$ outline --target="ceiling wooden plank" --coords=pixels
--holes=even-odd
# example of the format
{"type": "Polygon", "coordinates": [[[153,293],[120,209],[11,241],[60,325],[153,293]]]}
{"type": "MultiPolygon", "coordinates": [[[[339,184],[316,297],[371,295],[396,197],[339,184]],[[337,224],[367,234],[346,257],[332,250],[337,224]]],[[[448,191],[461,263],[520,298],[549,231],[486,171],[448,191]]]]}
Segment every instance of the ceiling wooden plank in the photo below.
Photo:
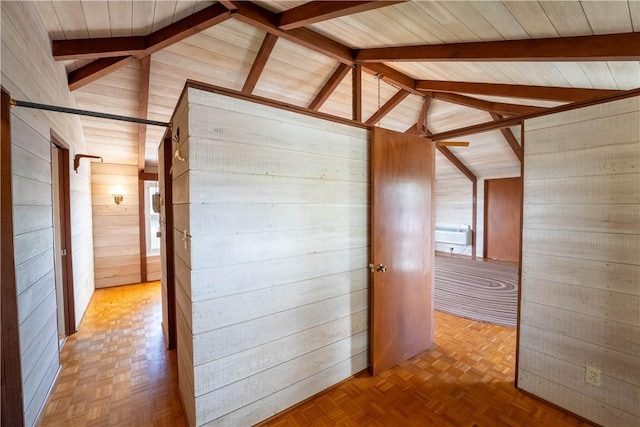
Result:
{"type": "Polygon", "coordinates": [[[377,111],[364,123],[373,125],[378,122],[409,95],[409,92],[404,90],[405,89],[401,89],[391,98],[377,111]]]}
{"type": "Polygon", "coordinates": [[[314,99],[310,104],[308,108],[312,110],[318,110],[330,96],[333,92],[343,80],[348,73],[352,68],[346,64],[340,63],[334,73],[330,77],[323,87],[318,93],[314,99]]]}
{"type": "Polygon", "coordinates": [[[348,15],[362,12],[399,3],[402,1],[311,1],[283,12],[279,15],[279,27],[285,30],[289,30],[310,25],[315,23],[348,15]]]}
{"type": "Polygon", "coordinates": [[[590,89],[561,87],[517,85],[486,83],[454,82],[450,81],[430,80],[415,80],[415,89],[424,91],[462,93],[481,95],[496,96],[515,98],[535,99],[568,102],[573,102],[603,96],[614,95],[622,92],[618,90],[590,89]]]}
{"type": "Polygon", "coordinates": [[[505,103],[492,102],[453,93],[439,92],[426,92],[424,93],[436,99],[452,103],[490,112],[502,114],[517,115],[527,114],[542,110],[544,107],[531,106],[505,103]]]}
{"type": "Polygon", "coordinates": [[[464,175],[472,182],[476,182],[477,178],[475,174],[452,152],[446,147],[442,146],[436,144],[436,148],[464,175]]]}
{"type": "Polygon", "coordinates": [[[52,50],[53,58],[58,61],[62,60],[85,59],[95,59],[118,56],[125,56],[134,55],[145,49],[145,36],[133,36],[131,37],[116,37],[85,39],[57,40],[52,40],[52,50]]]}
{"type": "Polygon", "coordinates": [[[355,59],[360,62],[386,62],[407,61],[411,62],[426,61],[432,62],[443,61],[487,61],[491,62],[508,61],[543,61],[547,62],[572,61],[640,61],[640,33],[623,33],[585,36],[482,42],[405,46],[364,49],[356,51],[355,59]]]}
{"type": "Polygon", "coordinates": [[[363,121],[362,120],[362,70],[360,65],[356,64],[352,70],[352,120],[359,122],[363,121]]]}
{"type": "MultiPolygon", "coordinates": [[[[139,92],[139,109],[138,116],[143,119],[147,119],[148,115],[150,75],[151,56],[146,56],[140,59],[140,73],[139,92]]],[[[140,124],[138,131],[138,170],[140,171],[144,170],[145,166],[146,137],[147,135],[147,125],[140,124]]]]}
{"type": "Polygon", "coordinates": [[[69,73],[68,78],[69,89],[73,91],[82,87],[89,83],[123,67],[135,58],[131,56],[120,56],[122,57],[102,58],[92,62],[76,70],[69,73]]]}
{"type": "Polygon", "coordinates": [[[233,15],[234,18],[267,32],[268,32],[335,59],[348,65],[353,64],[353,54],[350,48],[327,37],[306,28],[298,28],[287,31],[283,30],[278,27],[278,15],[253,3],[246,1],[233,2],[237,9],[233,15]]]}
{"type": "Polygon", "coordinates": [[[266,33],[265,37],[251,68],[242,89],[242,93],[251,94],[255,87],[261,74],[265,67],[271,53],[279,37],[270,33],[266,33]]]}
{"type": "MultiPolygon", "coordinates": [[[[506,128],[499,129],[500,130],[505,139],[516,156],[521,163],[523,161],[524,155],[522,148],[518,142],[510,129],[506,128]]],[[[502,115],[491,112],[490,115],[494,121],[502,120],[504,118],[502,115]]]]}

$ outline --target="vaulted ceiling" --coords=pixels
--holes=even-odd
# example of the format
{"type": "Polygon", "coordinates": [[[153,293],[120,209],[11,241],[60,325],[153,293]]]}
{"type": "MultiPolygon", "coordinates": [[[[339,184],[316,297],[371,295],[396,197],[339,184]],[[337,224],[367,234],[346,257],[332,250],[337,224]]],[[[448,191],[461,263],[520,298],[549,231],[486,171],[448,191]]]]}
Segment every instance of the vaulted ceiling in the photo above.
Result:
{"type": "MultiPolygon", "coordinates": [[[[33,2],[52,41],[52,55],[65,65],[78,108],[168,122],[187,78],[343,117],[376,124],[389,129],[431,134],[533,112],[537,110],[640,87],[640,1],[392,1],[388,2],[286,1],[51,1],[33,2]]],[[[441,148],[437,160],[438,176],[462,173],[483,178],[520,175],[519,128],[515,127],[464,136],[471,146],[441,148]]],[[[89,149],[107,162],[154,166],[163,128],[85,118],[82,119],[89,149]]]]}

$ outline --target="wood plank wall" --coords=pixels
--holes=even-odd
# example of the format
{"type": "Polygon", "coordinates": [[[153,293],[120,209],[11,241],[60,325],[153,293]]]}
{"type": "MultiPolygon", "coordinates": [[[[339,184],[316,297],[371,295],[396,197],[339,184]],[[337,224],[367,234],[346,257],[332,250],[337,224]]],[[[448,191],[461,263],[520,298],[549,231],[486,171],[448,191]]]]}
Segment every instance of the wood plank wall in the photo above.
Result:
{"type": "Polygon", "coordinates": [[[173,132],[180,131],[179,152],[187,161],[176,161],[173,173],[174,186],[175,240],[178,313],[178,356],[181,393],[191,425],[252,425],[366,368],[368,357],[368,216],[369,162],[366,130],[190,88],[187,101],[176,111],[173,132]]]}
{"type": "Polygon", "coordinates": [[[141,282],[140,265],[138,175],[137,165],[125,165],[94,162],[91,166],[94,247],[95,287],[100,288],[141,282]],[[119,205],[115,204],[111,191],[117,184],[125,190],[124,201],[119,205]]]}
{"type": "MultiPolygon", "coordinates": [[[[24,408],[26,426],[34,425],[59,367],[54,282],[50,141],[51,129],[70,145],[71,153],[86,152],[86,145],[79,118],[73,116],[18,108],[12,108],[12,161],[16,279],[17,283],[24,408]]],[[[51,58],[49,37],[42,25],[37,25],[40,19],[33,5],[25,2],[2,2],[2,83],[15,99],[74,107],[75,103],[68,89],[64,66],[51,58]]],[[[89,167],[81,167],[77,174],[71,171],[71,198],[73,265],[76,321],[80,322],[93,292],[93,255],[89,167]]]]}
{"type": "Polygon", "coordinates": [[[521,306],[518,383],[521,388],[601,425],[614,426],[640,426],[640,96],[530,120],[525,124],[524,211],[521,306]],[[585,383],[585,369],[587,365],[601,369],[601,387],[585,383]]]}

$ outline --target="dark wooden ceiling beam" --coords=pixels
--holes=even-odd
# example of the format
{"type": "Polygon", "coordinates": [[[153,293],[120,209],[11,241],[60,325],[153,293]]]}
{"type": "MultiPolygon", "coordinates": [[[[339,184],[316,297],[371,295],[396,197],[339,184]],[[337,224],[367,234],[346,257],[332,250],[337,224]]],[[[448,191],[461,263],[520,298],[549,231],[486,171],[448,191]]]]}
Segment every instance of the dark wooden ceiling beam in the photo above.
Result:
{"type": "MultiPolygon", "coordinates": [[[[150,82],[150,71],[151,57],[147,56],[140,59],[140,71],[139,94],[139,118],[146,119],[148,116],[149,92],[150,82]]],[[[145,166],[146,139],[147,133],[147,125],[141,124],[140,123],[138,133],[138,170],[140,171],[144,170],[145,166]]]]}
{"type": "MultiPolygon", "coordinates": [[[[221,4],[217,3],[213,5],[171,24],[144,37],[144,48],[132,53],[131,46],[121,51],[105,48],[110,41],[125,48],[119,38],[95,39],[70,40],[76,43],[75,52],[79,59],[89,57],[100,58],[70,73],[68,79],[70,89],[75,90],[89,83],[126,65],[131,58],[142,58],[163,49],[188,37],[224,21],[231,17],[231,12],[221,4]],[[107,53],[114,57],[103,58],[107,53]]],[[[65,43],[66,59],[72,59],[71,54],[72,50],[70,43],[65,43]]],[[[58,41],[52,41],[52,49],[56,50],[55,46],[58,41]]]]}
{"type": "Polygon", "coordinates": [[[506,84],[482,83],[456,82],[450,81],[428,80],[415,80],[415,89],[422,91],[458,93],[516,98],[547,100],[565,102],[574,102],[604,96],[613,95],[623,92],[618,90],[589,89],[543,86],[514,85],[506,84]]]}
{"type": "MultiPolygon", "coordinates": [[[[514,153],[520,162],[522,162],[524,158],[524,154],[521,146],[516,139],[511,129],[506,128],[502,128],[500,131],[514,153]]],[[[490,115],[494,121],[502,120],[504,118],[502,115],[491,112],[490,115]]]]}
{"type": "Polygon", "coordinates": [[[214,26],[227,20],[232,16],[232,12],[218,2],[213,5],[173,23],[150,34],[145,37],[145,50],[142,55],[149,55],[163,49],[184,39],[214,26]]]}
{"type": "Polygon", "coordinates": [[[340,63],[337,68],[310,104],[308,108],[317,111],[324,103],[330,96],[347,75],[352,68],[346,64],[340,63]]]}
{"type": "Polygon", "coordinates": [[[151,54],[188,37],[222,22],[231,17],[231,12],[220,4],[215,4],[145,36],[117,37],[62,40],[52,40],[52,53],[55,60],[88,59],[96,59],[108,57],[127,56],[136,56],[140,58],[151,54]]]}
{"type": "Polygon", "coordinates": [[[101,58],[73,71],[68,74],[68,79],[69,89],[73,91],[82,87],[127,65],[129,62],[134,60],[134,56],[122,56],[124,57],[101,58]]]}
{"type": "Polygon", "coordinates": [[[253,63],[241,92],[248,94],[252,93],[258,81],[258,80],[264,69],[271,53],[279,37],[270,33],[266,33],[263,42],[253,63]]]}
{"type": "Polygon", "coordinates": [[[364,123],[372,125],[378,122],[391,111],[409,95],[409,92],[401,89],[395,94],[368,119],[364,123]]]}
{"type": "Polygon", "coordinates": [[[282,29],[287,30],[302,27],[327,20],[337,18],[348,15],[358,13],[396,4],[402,1],[311,1],[280,13],[278,26],[282,29]]]}
{"type": "Polygon", "coordinates": [[[405,90],[412,94],[423,96],[425,94],[416,89],[416,80],[384,64],[378,63],[371,63],[369,64],[362,64],[363,70],[370,74],[374,75],[379,74],[383,75],[382,80],[401,89],[405,90]]]}
{"type": "Polygon", "coordinates": [[[550,108],[530,114],[520,116],[516,116],[469,126],[435,134],[429,135],[429,138],[436,142],[464,136],[476,134],[492,130],[497,130],[520,125],[524,120],[571,110],[633,97],[640,96],[640,88],[623,91],[617,91],[614,94],[585,100],[550,108]]]}
{"type": "Polygon", "coordinates": [[[476,182],[477,178],[475,174],[452,152],[446,147],[442,146],[436,144],[436,148],[464,175],[472,182],[476,182]]]}
{"type": "Polygon", "coordinates": [[[640,33],[636,32],[625,33],[569,37],[481,42],[408,46],[362,49],[356,52],[355,59],[360,62],[395,62],[406,61],[410,62],[427,61],[431,62],[446,61],[525,61],[529,62],[536,61],[552,62],[565,61],[640,61],[640,33]]]}
{"type": "Polygon", "coordinates": [[[219,0],[217,1],[228,9],[228,10],[233,11],[237,9],[237,8],[233,2],[234,1],[226,0],[219,0]]]}
{"type": "Polygon", "coordinates": [[[433,99],[430,97],[425,97],[419,111],[416,126],[416,131],[419,133],[424,133],[428,135],[430,133],[428,130],[427,121],[428,115],[428,111],[431,105],[433,99]]]}
{"type": "Polygon", "coordinates": [[[362,120],[362,70],[360,65],[356,64],[352,70],[352,120],[359,122],[363,121],[362,120]]]}
{"type": "Polygon", "coordinates": [[[425,92],[425,94],[439,100],[460,105],[494,113],[514,115],[529,114],[543,109],[546,107],[540,107],[515,104],[492,102],[453,93],[437,92],[425,92]]]}
{"type": "Polygon", "coordinates": [[[53,58],[58,61],[63,60],[88,59],[95,59],[119,56],[129,56],[137,54],[141,52],[145,49],[145,36],[133,36],[131,37],[119,37],[84,39],[58,40],[52,40],[52,50],[53,58]]]}
{"type": "MultiPolygon", "coordinates": [[[[437,148],[459,171],[474,183],[477,182],[477,177],[457,156],[446,147],[438,145],[435,140],[433,142],[437,148]]],[[[432,134],[427,128],[422,126],[420,117],[418,121],[404,132],[408,134],[421,134],[428,138],[430,138],[432,134]]],[[[427,100],[423,104],[423,110],[425,105],[427,100]]],[[[427,108],[428,110],[428,103],[427,108]]]]}
{"type": "Polygon", "coordinates": [[[312,50],[328,56],[348,65],[353,65],[353,54],[351,49],[344,45],[334,40],[306,28],[298,28],[290,30],[284,30],[278,27],[279,15],[250,2],[246,1],[233,2],[237,9],[232,17],[267,32],[291,41],[312,50]]]}

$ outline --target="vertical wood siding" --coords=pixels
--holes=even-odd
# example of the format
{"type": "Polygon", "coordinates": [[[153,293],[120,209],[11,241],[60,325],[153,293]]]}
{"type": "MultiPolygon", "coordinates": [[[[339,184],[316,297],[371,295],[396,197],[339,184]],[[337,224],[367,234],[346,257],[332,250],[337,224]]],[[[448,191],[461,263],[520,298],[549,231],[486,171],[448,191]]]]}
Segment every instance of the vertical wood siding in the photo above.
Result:
{"type": "Polygon", "coordinates": [[[191,425],[252,425],[356,373],[367,367],[368,332],[368,216],[369,167],[367,131],[190,88],[183,105],[179,106],[174,119],[174,134],[180,127],[180,141],[177,147],[186,161],[174,164],[174,197],[179,369],[181,392],[191,425]]]}
{"type": "MultiPolygon", "coordinates": [[[[79,118],[73,116],[18,108],[12,108],[12,158],[15,256],[20,328],[19,327],[25,422],[26,427],[34,425],[59,368],[53,250],[53,238],[50,139],[52,129],[70,146],[71,157],[76,153],[86,153],[86,146],[79,118]]],[[[64,66],[51,60],[50,40],[33,5],[25,2],[3,2],[1,28],[2,84],[15,99],[74,107],[75,102],[68,89],[64,66]]],[[[77,174],[71,171],[71,201],[74,292],[75,296],[76,322],[80,323],[94,289],[90,183],[89,167],[81,167],[77,174]]]]}
{"type": "Polygon", "coordinates": [[[518,382],[521,388],[599,424],[609,426],[640,425],[640,96],[530,120],[525,125],[524,215],[520,333],[518,382]],[[588,364],[602,370],[601,387],[585,383],[585,368],[588,364]]]}
{"type": "Polygon", "coordinates": [[[95,280],[96,288],[115,286],[141,282],[140,265],[138,177],[137,165],[122,165],[94,162],[91,166],[92,188],[95,280]],[[115,205],[111,190],[117,184],[126,192],[123,202],[119,205],[115,205]]]}

